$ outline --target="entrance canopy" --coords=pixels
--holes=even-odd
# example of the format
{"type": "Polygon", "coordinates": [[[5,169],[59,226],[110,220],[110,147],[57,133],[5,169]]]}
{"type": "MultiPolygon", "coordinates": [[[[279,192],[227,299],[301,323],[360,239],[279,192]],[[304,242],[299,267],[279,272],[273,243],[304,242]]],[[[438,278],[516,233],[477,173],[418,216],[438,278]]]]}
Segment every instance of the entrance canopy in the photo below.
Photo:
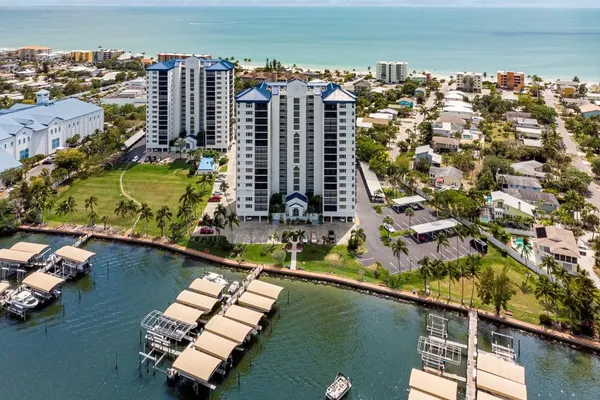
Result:
{"type": "Polygon", "coordinates": [[[453,228],[459,224],[455,219],[450,218],[450,219],[439,220],[419,225],[415,225],[410,228],[417,234],[424,234],[446,230],[453,228]]]}

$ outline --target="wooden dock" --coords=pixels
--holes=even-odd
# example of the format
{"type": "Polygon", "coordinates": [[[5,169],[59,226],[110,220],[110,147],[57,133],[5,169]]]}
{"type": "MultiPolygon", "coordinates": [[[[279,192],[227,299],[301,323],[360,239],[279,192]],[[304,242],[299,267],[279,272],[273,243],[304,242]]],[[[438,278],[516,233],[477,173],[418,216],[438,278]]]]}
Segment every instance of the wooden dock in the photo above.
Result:
{"type": "Polygon", "coordinates": [[[469,313],[468,338],[467,365],[466,391],[465,400],[475,400],[476,396],[476,383],[474,378],[476,366],[477,342],[477,332],[478,318],[477,311],[471,310],[469,313]]]}

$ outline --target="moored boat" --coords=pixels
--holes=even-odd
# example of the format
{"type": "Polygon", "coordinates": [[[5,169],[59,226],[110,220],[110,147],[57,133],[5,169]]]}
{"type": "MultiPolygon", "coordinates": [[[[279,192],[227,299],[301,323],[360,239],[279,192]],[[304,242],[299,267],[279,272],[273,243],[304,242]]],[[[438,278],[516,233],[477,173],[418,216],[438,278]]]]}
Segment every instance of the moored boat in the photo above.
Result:
{"type": "Polygon", "coordinates": [[[15,293],[10,296],[10,302],[23,308],[28,309],[32,309],[36,307],[39,303],[38,299],[29,291],[24,289],[15,293]]]}
{"type": "Polygon", "coordinates": [[[327,388],[326,393],[326,399],[331,400],[338,400],[343,398],[350,390],[352,386],[350,379],[341,373],[338,373],[335,379],[331,385],[327,388]]]}

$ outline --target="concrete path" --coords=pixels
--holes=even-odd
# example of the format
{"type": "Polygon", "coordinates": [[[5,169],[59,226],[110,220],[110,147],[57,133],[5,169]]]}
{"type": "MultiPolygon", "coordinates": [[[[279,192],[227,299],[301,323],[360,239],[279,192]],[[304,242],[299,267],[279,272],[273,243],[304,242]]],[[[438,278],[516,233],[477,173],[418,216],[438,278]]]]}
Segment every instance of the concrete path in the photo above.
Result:
{"type": "Polygon", "coordinates": [[[290,251],[291,255],[291,260],[290,269],[295,270],[297,269],[297,253],[301,250],[298,250],[297,246],[299,242],[300,241],[295,241],[289,240],[292,245],[292,247],[290,251]]]}

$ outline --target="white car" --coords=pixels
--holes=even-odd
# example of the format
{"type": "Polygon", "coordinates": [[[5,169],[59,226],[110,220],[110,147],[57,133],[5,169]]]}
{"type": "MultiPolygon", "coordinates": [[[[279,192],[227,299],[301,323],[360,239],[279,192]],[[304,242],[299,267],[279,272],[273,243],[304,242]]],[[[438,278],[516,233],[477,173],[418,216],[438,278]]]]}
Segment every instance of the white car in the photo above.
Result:
{"type": "Polygon", "coordinates": [[[390,233],[395,233],[396,231],[394,227],[388,224],[383,224],[384,228],[385,229],[390,233]]]}
{"type": "Polygon", "coordinates": [[[136,156],[132,159],[133,160],[131,161],[135,163],[139,161],[139,156],[136,156]]]}
{"type": "Polygon", "coordinates": [[[223,196],[223,193],[220,191],[214,191],[212,194],[212,196],[223,196]]]}

